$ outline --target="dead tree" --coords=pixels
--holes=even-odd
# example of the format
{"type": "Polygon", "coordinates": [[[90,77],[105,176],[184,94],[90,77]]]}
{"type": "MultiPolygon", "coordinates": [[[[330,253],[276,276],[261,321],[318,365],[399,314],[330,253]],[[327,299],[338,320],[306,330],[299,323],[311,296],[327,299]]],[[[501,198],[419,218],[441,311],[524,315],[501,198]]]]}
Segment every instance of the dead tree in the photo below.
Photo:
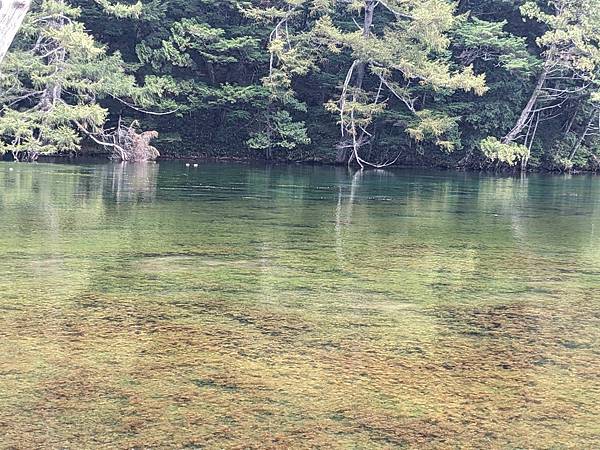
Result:
{"type": "Polygon", "coordinates": [[[151,140],[158,137],[158,131],[151,131],[139,132],[137,128],[138,123],[135,120],[129,127],[123,127],[120,123],[117,129],[112,135],[114,144],[113,148],[113,159],[135,162],[150,161],[157,159],[160,155],[159,151],[150,144],[151,140]]]}
{"type": "Polygon", "coordinates": [[[75,122],[78,129],[93,141],[100,146],[111,150],[111,159],[127,162],[139,162],[156,160],[160,156],[160,152],[149,143],[160,134],[156,131],[148,131],[142,132],[138,131],[139,124],[136,120],[130,126],[123,126],[120,120],[116,129],[108,130],[103,129],[91,131],[79,122],[75,122]]]}
{"type": "Polygon", "coordinates": [[[590,135],[594,127],[594,123],[597,118],[598,122],[598,129],[600,129],[600,116],[598,116],[598,108],[594,108],[591,113],[588,121],[584,130],[580,135],[577,141],[573,147],[569,156],[569,161],[572,161],[578,149],[582,146],[585,141],[586,137],[590,135]]]}
{"type": "MultiPolygon", "coordinates": [[[[366,73],[367,63],[357,58],[352,64],[347,73],[346,79],[340,101],[341,133],[343,139],[345,136],[344,121],[344,110],[347,99],[347,95],[348,88],[354,74],[355,74],[354,89],[354,93],[352,96],[352,101],[356,101],[356,92],[362,90],[364,80],[366,73]]],[[[359,147],[364,144],[364,132],[358,140],[354,134],[351,146],[344,143],[338,144],[336,154],[336,164],[342,164],[347,163],[354,159],[362,166],[360,158],[356,158],[359,147]],[[352,153],[348,154],[348,148],[352,148],[352,153]]],[[[364,0],[364,17],[361,29],[363,39],[369,39],[371,35],[371,30],[373,23],[375,9],[378,3],[373,0],[364,0]]]]}
{"type": "Polygon", "coordinates": [[[6,54],[22,24],[25,17],[31,6],[31,0],[0,0],[0,64],[1,64],[6,54]]]}

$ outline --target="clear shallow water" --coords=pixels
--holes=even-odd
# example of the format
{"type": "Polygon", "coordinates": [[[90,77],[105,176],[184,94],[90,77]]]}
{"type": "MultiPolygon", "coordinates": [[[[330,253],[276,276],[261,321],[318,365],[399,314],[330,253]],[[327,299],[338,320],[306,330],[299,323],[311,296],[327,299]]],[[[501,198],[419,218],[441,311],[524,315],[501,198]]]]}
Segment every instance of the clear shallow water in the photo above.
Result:
{"type": "Polygon", "coordinates": [[[591,176],[531,176],[524,179],[460,173],[406,171],[351,173],[344,169],[285,166],[269,168],[229,164],[202,164],[197,170],[177,162],[143,165],[0,165],[0,447],[32,448],[597,448],[600,444],[600,178],[591,176]]]}

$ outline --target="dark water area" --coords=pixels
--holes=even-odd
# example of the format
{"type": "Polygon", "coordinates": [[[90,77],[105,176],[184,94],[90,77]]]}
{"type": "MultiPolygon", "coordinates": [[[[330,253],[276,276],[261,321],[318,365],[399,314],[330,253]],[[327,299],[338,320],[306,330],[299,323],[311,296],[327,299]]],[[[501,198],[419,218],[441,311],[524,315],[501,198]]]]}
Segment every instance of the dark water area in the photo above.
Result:
{"type": "Polygon", "coordinates": [[[0,164],[0,448],[598,448],[600,442],[600,176],[538,175],[523,177],[413,170],[355,172],[333,167],[215,163],[202,163],[196,168],[174,161],[151,164],[80,163],[74,164],[0,164]]]}

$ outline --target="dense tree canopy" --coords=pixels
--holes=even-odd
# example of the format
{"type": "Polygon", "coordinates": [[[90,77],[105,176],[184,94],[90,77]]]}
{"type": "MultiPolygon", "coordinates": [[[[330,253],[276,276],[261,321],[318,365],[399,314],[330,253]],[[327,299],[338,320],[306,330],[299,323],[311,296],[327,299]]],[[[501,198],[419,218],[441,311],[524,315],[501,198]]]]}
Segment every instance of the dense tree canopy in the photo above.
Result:
{"type": "Polygon", "coordinates": [[[0,70],[0,150],[26,160],[41,153],[80,152],[87,142],[100,145],[125,160],[127,147],[147,129],[160,133],[155,143],[163,154],[178,156],[200,155],[326,161],[376,167],[393,163],[478,168],[516,167],[563,170],[599,168],[600,164],[600,92],[597,78],[600,66],[600,0],[473,0],[456,2],[449,0],[120,0],[35,0],[0,70]]]}

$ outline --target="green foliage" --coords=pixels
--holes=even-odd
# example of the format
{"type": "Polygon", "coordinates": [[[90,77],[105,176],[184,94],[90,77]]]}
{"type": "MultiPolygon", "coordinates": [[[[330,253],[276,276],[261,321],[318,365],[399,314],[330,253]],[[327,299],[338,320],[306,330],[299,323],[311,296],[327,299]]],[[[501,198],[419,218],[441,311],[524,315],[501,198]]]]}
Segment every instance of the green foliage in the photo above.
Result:
{"type": "Polygon", "coordinates": [[[310,140],[307,134],[304,122],[294,122],[288,111],[275,111],[271,116],[266,130],[253,133],[252,137],[247,141],[249,147],[255,149],[267,150],[275,148],[288,149],[292,149],[301,144],[309,144],[310,140]]]}
{"type": "Polygon", "coordinates": [[[429,110],[423,110],[416,113],[416,118],[413,123],[406,128],[407,133],[418,143],[428,140],[433,141],[437,146],[446,151],[450,152],[454,150],[458,141],[458,118],[445,115],[445,114],[429,110]]]}
{"type": "Polygon", "coordinates": [[[157,82],[156,77],[150,78],[147,86],[139,86],[118,52],[108,54],[106,48],[98,44],[92,35],[85,31],[84,24],[73,20],[80,16],[80,10],[63,1],[46,0],[30,13],[25,26],[26,33],[17,44],[16,48],[4,63],[0,83],[4,88],[0,95],[0,152],[12,152],[17,159],[22,155],[35,159],[37,153],[76,152],[80,147],[83,135],[101,132],[110,112],[98,102],[104,99],[125,99],[142,106],[153,105],[153,97],[162,95],[165,85],[157,82]]]}
{"type": "Polygon", "coordinates": [[[510,166],[514,166],[524,157],[528,154],[528,149],[523,145],[515,143],[504,144],[495,137],[489,137],[481,141],[480,146],[483,153],[490,161],[504,163],[510,166]]]}
{"type": "Polygon", "coordinates": [[[215,0],[39,0],[36,4],[0,72],[0,114],[2,151],[43,153],[78,151],[85,137],[78,123],[89,132],[101,132],[107,123],[137,119],[162,134],[162,153],[281,157],[334,160],[338,148],[352,144],[364,149],[372,161],[389,161],[402,150],[401,162],[472,167],[512,167],[525,155],[523,147],[531,148],[530,165],[554,169],[595,168],[600,124],[591,118],[600,100],[598,81],[600,62],[600,0],[528,0],[524,2],[477,0],[457,3],[447,0],[407,0],[334,2],[330,0],[231,0],[223,3],[215,0]],[[529,100],[541,73],[552,70],[514,146],[488,136],[505,136],[512,129],[529,100]],[[171,115],[146,115],[139,109],[176,111],[171,115]]]}
{"type": "Polygon", "coordinates": [[[557,60],[567,68],[590,75],[594,74],[600,62],[600,50],[598,37],[600,33],[600,16],[598,0],[556,0],[547,4],[545,8],[537,2],[527,1],[521,7],[521,11],[524,17],[545,24],[545,32],[536,39],[538,46],[548,53],[548,57],[552,60],[557,60]]]}
{"type": "Polygon", "coordinates": [[[224,37],[225,33],[223,29],[212,27],[195,19],[183,19],[173,24],[170,31],[171,35],[169,39],[163,40],[160,48],[154,49],[143,43],[138,46],[137,51],[141,62],[151,64],[155,69],[168,64],[181,67],[197,68],[199,59],[204,63],[225,64],[238,62],[239,58],[238,54],[250,53],[258,47],[259,43],[257,39],[245,36],[228,39],[224,37]]]}
{"type": "Polygon", "coordinates": [[[464,20],[453,32],[454,41],[453,45],[460,49],[459,59],[464,63],[471,64],[477,61],[495,61],[504,69],[510,72],[521,73],[525,75],[530,74],[535,68],[538,60],[528,51],[526,38],[515,36],[505,30],[507,23],[506,19],[500,22],[489,22],[473,17],[468,20],[464,20]]]}
{"type": "Polygon", "coordinates": [[[139,18],[143,11],[143,5],[141,1],[137,1],[136,3],[131,5],[127,4],[119,3],[113,3],[108,0],[95,0],[106,12],[113,15],[118,18],[139,18]]]}

